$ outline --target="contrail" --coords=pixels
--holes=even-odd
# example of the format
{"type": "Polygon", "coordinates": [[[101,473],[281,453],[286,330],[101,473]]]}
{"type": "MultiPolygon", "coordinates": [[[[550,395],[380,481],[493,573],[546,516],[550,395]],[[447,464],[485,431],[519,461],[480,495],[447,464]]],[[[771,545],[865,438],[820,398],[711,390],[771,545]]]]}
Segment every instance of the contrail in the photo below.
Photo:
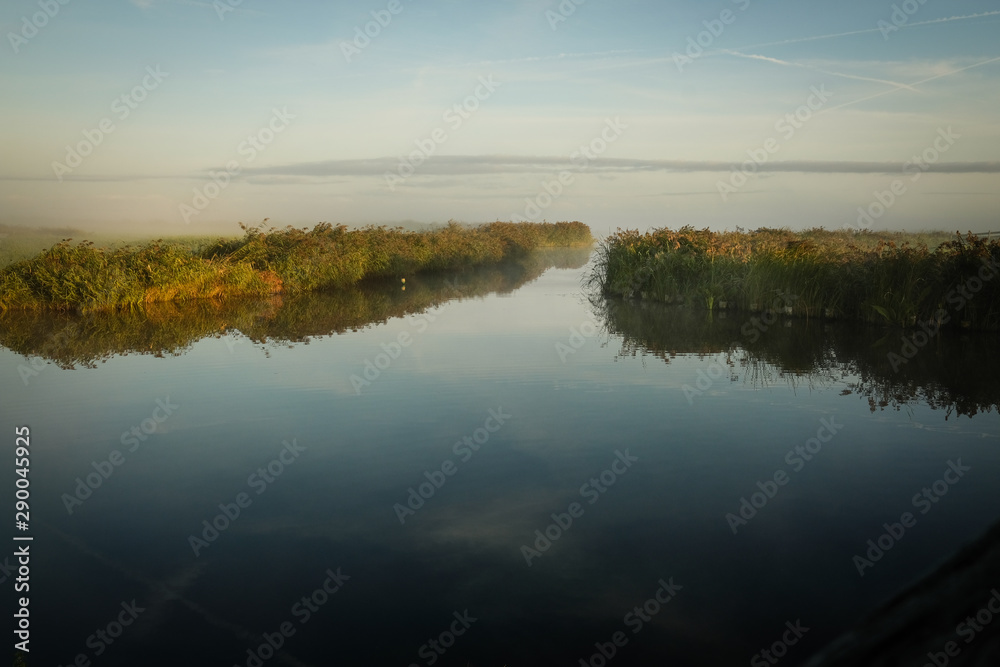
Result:
{"type": "MultiPolygon", "coordinates": [[[[910,84],[912,86],[916,86],[938,79],[949,76],[967,70],[985,65],[993,62],[1000,61],[1000,57],[996,57],[942,74],[933,76],[910,84]]],[[[896,91],[899,88],[895,88],[866,97],[821,110],[819,113],[825,113],[879,97],[896,91]]]]}
{"type": "Polygon", "coordinates": [[[842,73],[817,68],[802,64],[787,61],[762,55],[742,53],[734,50],[726,50],[722,52],[735,56],[750,59],[755,59],[782,65],[786,66],[803,68],[819,72],[825,74],[845,78],[872,82],[885,84],[919,93],[922,92],[911,85],[887,80],[842,73]]]}
{"type": "MultiPolygon", "coordinates": [[[[742,50],[769,46],[782,45],[802,42],[836,38],[840,37],[877,32],[882,32],[882,28],[873,28],[847,32],[789,39],[767,43],[755,44],[739,48],[742,50]]],[[[1000,15],[1000,10],[969,15],[948,17],[918,22],[904,24],[897,27],[906,28],[969,19],[1000,15]]]]}
{"type": "Polygon", "coordinates": [[[468,66],[499,65],[555,60],[612,56],[618,56],[639,53],[639,51],[634,49],[626,49],[622,50],[613,50],[594,52],[562,52],[558,54],[494,60],[488,60],[468,63],[468,66]]]}

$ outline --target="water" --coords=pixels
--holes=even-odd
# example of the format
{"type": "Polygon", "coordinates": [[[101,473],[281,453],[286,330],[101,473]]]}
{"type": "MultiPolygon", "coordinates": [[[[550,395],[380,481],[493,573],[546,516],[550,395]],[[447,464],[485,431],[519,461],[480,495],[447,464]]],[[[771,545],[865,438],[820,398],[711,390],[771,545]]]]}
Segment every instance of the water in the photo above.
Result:
{"type": "Polygon", "coordinates": [[[579,287],[586,257],[568,253],[504,270],[420,278],[340,294],[218,307],[202,304],[119,318],[8,315],[0,319],[2,416],[11,445],[15,424],[31,428],[31,650],[37,664],[145,665],[570,665],[607,663],[612,664],[745,664],[784,635],[795,640],[782,661],[797,665],[1000,517],[997,355],[988,336],[938,335],[895,371],[885,357],[901,345],[898,333],[803,320],[756,323],[750,314],[714,315],[649,304],[589,302],[579,287]],[[908,511],[910,527],[870,566],[855,561],[908,511]]]}

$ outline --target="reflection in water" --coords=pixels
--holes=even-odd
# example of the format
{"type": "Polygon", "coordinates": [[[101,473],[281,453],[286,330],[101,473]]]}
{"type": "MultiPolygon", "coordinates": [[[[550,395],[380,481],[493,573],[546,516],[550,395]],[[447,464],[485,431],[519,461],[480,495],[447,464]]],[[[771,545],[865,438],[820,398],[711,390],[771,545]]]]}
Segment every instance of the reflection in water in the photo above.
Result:
{"type": "Polygon", "coordinates": [[[811,629],[787,662],[796,665],[1000,516],[998,424],[992,413],[943,423],[945,410],[932,413],[921,397],[964,414],[992,407],[989,386],[961,376],[989,377],[993,362],[978,339],[933,341],[894,376],[874,342],[882,334],[798,321],[744,334],[744,316],[707,317],[683,309],[599,302],[610,336],[593,336],[580,268],[537,275],[549,264],[580,267],[585,252],[506,268],[443,276],[408,276],[405,293],[399,283],[280,301],[225,305],[204,302],[113,317],[7,316],[0,320],[3,344],[74,368],[108,359],[94,370],[50,370],[21,384],[17,371],[35,362],[0,349],[0,383],[6,381],[0,420],[32,426],[32,507],[39,525],[32,622],[53,630],[39,650],[39,664],[73,664],[78,653],[97,658],[86,639],[134,599],[148,611],[100,657],[100,665],[428,665],[424,646],[466,611],[478,620],[435,665],[599,665],[601,647],[620,631],[628,637],[613,664],[745,664],[798,618],[811,629]],[[851,559],[903,511],[916,511],[910,499],[957,459],[974,470],[862,579],[851,559]],[[354,390],[352,375],[402,333],[414,330],[411,316],[425,307],[434,322],[364,391],[354,390]],[[735,535],[727,517],[781,469],[795,476],[735,535]],[[352,578],[302,626],[292,607],[339,570],[352,578]],[[813,436],[825,418],[845,428],[799,473],[786,456],[813,436]],[[689,405],[680,388],[725,358],[733,365],[689,405]],[[633,611],[672,583],[684,588],[638,629],[633,611]],[[249,657],[286,620],[297,630],[269,661],[249,657]],[[266,488],[256,484],[288,441],[306,449],[297,460],[276,469],[266,488]],[[216,538],[195,552],[191,541],[220,516],[216,538]],[[858,390],[873,399],[907,409],[870,412],[858,390]],[[623,476],[613,468],[618,451],[635,462],[623,476]],[[227,525],[241,491],[253,500],[227,525]],[[583,506],[570,527],[563,516],[575,501],[583,506]],[[158,401],[176,407],[156,425],[158,401]],[[546,550],[528,566],[522,547],[546,550]],[[510,415],[489,434],[492,414],[510,415]],[[226,347],[251,338],[260,349],[226,347]],[[149,437],[133,450],[134,427],[149,437]],[[398,504],[417,509],[401,523],[398,504]]]}
{"type": "Polygon", "coordinates": [[[373,282],[345,289],[288,296],[277,295],[269,299],[224,301],[203,300],[187,303],[153,303],[141,311],[79,314],[60,312],[8,311],[0,314],[0,345],[29,357],[40,357],[64,368],[91,367],[98,361],[122,354],[181,354],[200,339],[239,332],[257,344],[308,343],[310,338],[344,333],[427,310],[447,302],[495,294],[508,294],[542,275],[548,268],[579,269],[587,262],[591,248],[560,248],[541,250],[500,265],[476,267],[460,272],[422,274],[409,279],[404,289],[397,283],[373,282]]]}
{"type": "MultiPolygon", "coordinates": [[[[713,368],[714,381],[746,382],[757,388],[778,382],[811,387],[842,381],[849,385],[842,393],[856,393],[866,398],[873,412],[890,407],[897,410],[920,403],[954,414],[971,416],[981,412],[989,412],[1000,406],[1000,357],[994,335],[944,331],[916,340],[927,344],[919,348],[903,338],[913,339],[914,332],[829,321],[792,319],[764,313],[713,313],[649,302],[595,299],[595,309],[609,331],[623,338],[621,355],[650,354],[669,362],[678,355],[723,355],[724,372],[713,368]]],[[[690,389],[703,392],[707,376],[700,388],[692,378],[690,389]]]]}

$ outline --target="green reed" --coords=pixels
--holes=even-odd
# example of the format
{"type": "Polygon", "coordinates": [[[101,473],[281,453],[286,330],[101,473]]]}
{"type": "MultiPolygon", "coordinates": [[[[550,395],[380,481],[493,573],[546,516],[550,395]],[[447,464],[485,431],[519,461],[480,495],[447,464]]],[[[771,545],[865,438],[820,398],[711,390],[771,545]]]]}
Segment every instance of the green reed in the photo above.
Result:
{"type": "Polygon", "coordinates": [[[74,245],[64,240],[39,254],[0,269],[0,310],[49,308],[84,310],[135,309],[151,303],[237,296],[257,297],[343,287],[371,278],[403,278],[416,272],[437,271],[494,263],[524,255],[535,248],[586,245],[593,241],[588,226],[578,222],[552,223],[511,223],[495,222],[472,228],[452,223],[443,228],[424,232],[374,226],[356,230],[320,223],[311,229],[255,227],[241,225],[244,235],[236,239],[222,239],[199,247],[161,240],[116,248],[98,247],[88,240],[74,245]]]}
{"type": "Polygon", "coordinates": [[[776,229],[721,233],[685,227],[679,230],[661,229],[642,234],[622,229],[600,243],[590,283],[608,295],[694,305],[712,310],[725,307],[754,311],[773,309],[804,317],[842,318],[874,323],[908,326],[919,321],[945,319],[962,327],[1000,329],[1000,242],[983,240],[972,235],[922,234],[833,231],[815,229],[797,233],[776,229]]]}

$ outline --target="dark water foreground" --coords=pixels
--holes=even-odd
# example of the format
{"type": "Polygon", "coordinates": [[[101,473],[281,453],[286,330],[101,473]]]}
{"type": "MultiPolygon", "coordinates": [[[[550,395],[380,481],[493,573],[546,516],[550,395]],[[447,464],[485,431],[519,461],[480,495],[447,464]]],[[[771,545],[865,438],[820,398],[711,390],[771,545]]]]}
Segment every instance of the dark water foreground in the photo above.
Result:
{"type": "MultiPolygon", "coordinates": [[[[799,320],[754,323],[750,314],[714,315],[649,304],[587,301],[579,288],[585,257],[564,255],[507,269],[430,278],[306,298],[225,306],[203,304],[114,317],[4,316],[0,321],[1,416],[12,445],[14,425],[31,427],[31,662],[40,665],[340,665],[800,664],[1000,518],[999,383],[995,337],[936,335],[899,365],[888,360],[903,345],[898,332],[799,320]]],[[[998,582],[981,582],[984,603],[998,582]]]]}
{"type": "Polygon", "coordinates": [[[814,657],[807,667],[849,667],[855,665],[878,667],[903,664],[963,667],[989,666],[1000,663],[1000,631],[993,622],[1000,617],[1000,586],[991,589],[985,598],[982,585],[1000,581],[1000,522],[982,537],[961,550],[936,570],[900,593],[814,657]]]}

